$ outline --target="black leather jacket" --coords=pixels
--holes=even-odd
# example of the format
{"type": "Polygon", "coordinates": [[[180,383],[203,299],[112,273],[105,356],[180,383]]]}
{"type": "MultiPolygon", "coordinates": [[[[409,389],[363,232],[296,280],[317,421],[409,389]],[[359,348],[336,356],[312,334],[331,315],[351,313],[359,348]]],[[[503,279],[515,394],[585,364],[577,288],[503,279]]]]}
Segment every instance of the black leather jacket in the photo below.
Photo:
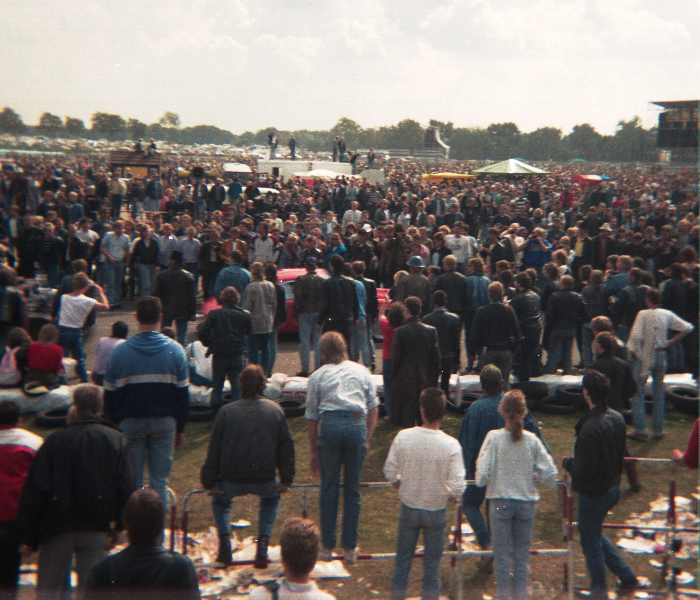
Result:
{"type": "Polygon", "coordinates": [[[241,355],[245,350],[245,336],[252,333],[251,317],[248,312],[236,306],[230,306],[212,310],[208,313],[205,321],[200,324],[197,331],[199,340],[208,347],[207,356],[211,354],[228,354],[241,355]]]}
{"type": "Polygon", "coordinates": [[[357,320],[359,315],[359,303],[354,282],[349,278],[339,275],[334,274],[329,278],[323,281],[323,286],[321,307],[317,322],[321,326],[326,319],[348,319],[357,320]]]}
{"type": "Polygon", "coordinates": [[[572,475],[572,488],[581,495],[590,498],[599,497],[607,493],[611,488],[620,483],[626,439],[626,424],[621,414],[613,410],[595,406],[574,427],[577,435],[573,458],[564,458],[563,467],[572,475]]]}
{"type": "Polygon", "coordinates": [[[541,300],[539,295],[535,292],[531,290],[523,290],[515,294],[510,301],[509,305],[515,313],[519,324],[521,335],[535,335],[540,333],[542,327],[541,322],[541,300]]]}
{"type": "Polygon", "coordinates": [[[456,314],[463,318],[469,307],[469,299],[467,278],[463,275],[455,271],[448,271],[438,276],[435,282],[435,289],[444,291],[447,296],[447,300],[446,307],[448,311],[456,314]]]}
{"type": "Polygon", "coordinates": [[[460,354],[460,335],[461,329],[459,316],[453,313],[446,311],[443,307],[439,307],[422,319],[424,323],[433,327],[437,330],[438,345],[442,359],[455,359],[459,360],[460,354]]]}
{"type": "Polygon", "coordinates": [[[323,278],[315,272],[309,272],[296,279],[294,283],[294,297],[293,312],[295,317],[302,313],[312,313],[319,312],[321,308],[323,293],[323,278]]]}
{"type": "Polygon", "coordinates": [[[587,312],[581,294],[568,290],[562,290],[553,293],[549,298],[545,317],[545,322],[546,328],[567,329],[576,329],[587,320],[587,312]]]}

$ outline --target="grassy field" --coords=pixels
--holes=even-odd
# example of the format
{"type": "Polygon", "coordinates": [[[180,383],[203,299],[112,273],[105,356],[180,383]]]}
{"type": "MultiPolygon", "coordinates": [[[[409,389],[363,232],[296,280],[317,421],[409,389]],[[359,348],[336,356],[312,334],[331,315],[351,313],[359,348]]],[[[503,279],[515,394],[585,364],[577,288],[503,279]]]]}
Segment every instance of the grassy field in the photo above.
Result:
{"type": "MultiPolygon", "coordinates": [[[[362,552],[394,552],[399,502],[394,488],[363,489],[359,541],[362,552]]],[[[386,560],[361,561],[349,568],[351,579],[322,581],[320,586],[342,600],[388,598],[393,562],[386,560]]],[[[190,423],[186,430],[186,443],[176,453],[169,484],[181,501],[185,494],[199,487],[199,470],[204,461],[209,439],[209,423],[190,423]]],[[[644,489],[638,495],[624,491],[621,501],[607,521],[621,523],[633,512],[640,513],[648,510],[649,502],[668,492],[671,470],[668,465],[642,465],[638,468],[644,489]]],[[[563,548],[561,505],[557,490],[542,489],[536,522],[534,548],[563,548]]],[[[676,413],[669,413],[667,420],[668,435],[663,441],[642,443],[630,442],[633,455],[641,457],[667,458],[674,447],[684,448],[692,423],[692,418],[676,413]]],[[[581,415],[565,416],[536,415],[545,439],[554,455],[556,464],[560,466],[562,457],[572,454],[574,442],[573,427],[581,415]]],[[[556,598],[562,594],[562,557],[532,557],[532,579],[537,598],[556,598]]],[[[382,468],[390,443],[398,430],[381,419],[375,431],[363,473],[363,481],[384,482],[382,468]]],[[[296,448],[297,472],[295,483],[314,483],[309,472],[309,451],[304,418],[289,419],[296,448]]],[[[481,599],[484,594],[494,595],[493,576],[486,576],[476,571],[474,558],[466,558],[463,581],[464,599],[481,599]]],[[[301,515],[303,496],[302,490],[292,490],[283,497],[272,541],[276,544],[281,525],[287,517],[301,515]]],[[[253,524],[243,535],[255,535],[257,528],[257,497],[235,499],[231,520],[246,519],[253,524]]],[[[201,531],[213,525],[210,508],[204,496],[196,496],[191,505],[190,531],[201,531]]],[[[627,559],[637,574],[651,577],[655,589],[660,589],[660,572],[648,565],[649,555],[628,555],[627,559]]],[[[678,467],[676,473],[678,495],[689,497],[698,487],[697,473],[678,467]]],[[[576,535],[576,556],[574,584],[581,587],[588,584],[587,574],[576,535]]],[[[413,567],[409,595],[420,595],[421,560],[416,560],[413,567]]],[[[447,595],[453,583],[450,561],[445,558],[441,569],[443,592],[447,595]]],[[[318,522],[318,492],[314,489],[307,494],[308,516],[318,522]]],[[[458,433],[461,417],[448,413],[442,429],[455,437],[458,433]]],[[[43,436],[51,432],[27,422],[27,427],[43,436]]],[[[697,567],[693,561],[685,561],[682,568],[692,571],[697,567]]],[[[454,522],[454,504],[449,507],[450,524],[454,522]]],[[[615,531],[609,533],[612,540],[618,538],[615,531]]],[[[623,477],[623,491],[629,488],[623,477]]]]}

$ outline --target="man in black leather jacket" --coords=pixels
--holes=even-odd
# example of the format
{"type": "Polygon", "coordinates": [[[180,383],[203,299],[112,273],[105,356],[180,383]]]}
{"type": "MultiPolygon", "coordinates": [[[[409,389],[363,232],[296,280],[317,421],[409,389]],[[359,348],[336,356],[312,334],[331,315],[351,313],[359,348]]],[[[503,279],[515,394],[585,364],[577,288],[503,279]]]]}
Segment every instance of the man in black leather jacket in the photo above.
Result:
{"type": "Polygon", "coordinates": [[[573,291],[573,277],[566,275],[560,279],[560,291],[554,292],[548,300],[545,318],[545,332],[543,345],[547,347],[547,355],[546,373],[555,374],[559,360],[563,358],[564,370],[565,375],[570,374],[571,368],[571,354],[576,332],[588,318],[586,308],[581,295],[573,291]]]}
{"type": "Polygon", "coordinates": [[[528,381],[532,374],[532,360],[540,340],[542,324],[541,301],[539,294],[531,290],[532,282],[530,278],[524,271],[515,276],[515,285],[517,292],[508,305],[514,310],[518,321],[521,337],[519,361],[516,373],[519,381],[528,381]]]}
{"type": "Polygon", "coordinates": [[[252,327],[250,314],[238,306],[240,302],[240,295],[232,285],[223,289],[218,299],[222,306],[209,312],[204,322],[199,325],[197,333],[200,341],[208,348],[206,356],[213,355],[212,364],[212,378],[211,407],[217,411],[222,405],[222,390],[225,378],[228,376],[231,388],[231,401],[238,400],[240,396],[238,384],[238,378],[244,367],[245,337],[252,332],[252,327]]]}
{"type": "Polygon", "coordinates": [[[321,307],[319,313],[317,323],[323,333],[330,331],[338,331],[344,336],[349,349],[351,346],[351,327],[356,326],[359,316],[359,303],[354,282],[342,274],[345,261],[342,256],[336,254],[330,257],[331,276],[324,281],[321,307]]]}
{"type": "Polygon", "coordinates": [[[626,440],[626,424],[621,414],[607,407],[610,388],[609,379],[598,371],[588,370],[583,379],[584,397],[591,410],[575,425],[576,439],[573,458],[563,458],[563,467],[572,475],[572,487],[579,495],[578,510],[580,542],[591,580],[591,598],[598,600],[607,599],[606,566],[619,578],[621,589],[632,590],[638,585],[637,579],[616,548],[603,533],[603,522],[606,515],[617,503],[620,497],[620,483],[626,440]]]}
{"type": "MultiPolygon", "coordinates": [[[[460,330],[461,322],[459,316],[446,310],[446,295],[444,291],[438,290],[432,294],[433,311],[421,319],[424,323],[436,328],[441,361],[440,387],[449,399],[449,383],[451,374],[459,369],[460,353],[460,330]]],[[[455,398],[455,404],[460,405],[461,398],[455,398]]]]}

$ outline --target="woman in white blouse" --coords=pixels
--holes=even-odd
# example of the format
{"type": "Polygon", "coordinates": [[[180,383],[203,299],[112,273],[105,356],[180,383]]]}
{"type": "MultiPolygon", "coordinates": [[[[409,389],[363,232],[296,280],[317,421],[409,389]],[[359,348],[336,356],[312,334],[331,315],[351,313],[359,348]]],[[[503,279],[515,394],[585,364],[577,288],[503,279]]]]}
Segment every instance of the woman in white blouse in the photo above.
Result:
{"type": "Polygon", "coordinates": [[[541,440],[531,433],[523,430],[523,420],[527,410],[524,396],[518,389],[506,392],[499,405],[499,411],[505,420],[505,427],[488,433],[480,449],[476,467],[476,486],[486,486],[486,497],[489,501],[489,516],[491,531],[497,594],[499,600],[523,600],[527,598],[529,582],[529,552],[531,544],[536,503],[540,498],[535,483],[541,483],[554,488],[557,472],[553,460],[541,440]]]}

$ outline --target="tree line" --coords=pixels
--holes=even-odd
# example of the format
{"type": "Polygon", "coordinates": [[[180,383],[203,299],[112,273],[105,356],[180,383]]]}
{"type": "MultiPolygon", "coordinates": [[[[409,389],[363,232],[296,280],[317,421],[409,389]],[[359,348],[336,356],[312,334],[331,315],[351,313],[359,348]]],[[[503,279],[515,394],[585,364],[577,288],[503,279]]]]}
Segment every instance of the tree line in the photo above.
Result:
{"type": "MultiPolygon", "coordinates": [[[[426,128],[415,120],[405,119],[394,125],[375,128],[363,128],[353,120],[343,117],[329,130],[312,131],[308,130],[286,131],[268,127],[255,132],[247,131],[238,135],[211,125],[181,127],[179,115],[168,110],[156,123],[147,124],[133,118],[125,119],[119,115],[100,112],[93,113],[89,129],[81,119],[69,117],[62,118],[47,112],[42,114],[36,126],[26,125],[13,109],[6,107],[0,111],[0,133],[27,134],[84,139],[130,140],[151,138],[184,144],[227,144],[239,146],[266,145],[269,130],[277,131],[278,143],[283,151],[292,132],[295,136],[298,148],[313,151],[330,151],[334,136],[344,136],[348,150],[375,148],[388,150],[397,149],[414,151],[422,149],[426,128]]],[[[492,124],[487,127],[460,128],[449,122],[430,120],[429,126],[439,127],[442,140],[450,146],[449,158],[457,160],[499,160],[516,157],[531,161],[584,159],[590,161],[633,162],[652,162],[657,160],[656,128],[645,129],[638,116],[629,121],[620,120],[613,135],[600,134],[589,124],[576,125],[567,136],[557,127],[541,127],[530,133],[521,132],[513,122],[492,124]]]]}

